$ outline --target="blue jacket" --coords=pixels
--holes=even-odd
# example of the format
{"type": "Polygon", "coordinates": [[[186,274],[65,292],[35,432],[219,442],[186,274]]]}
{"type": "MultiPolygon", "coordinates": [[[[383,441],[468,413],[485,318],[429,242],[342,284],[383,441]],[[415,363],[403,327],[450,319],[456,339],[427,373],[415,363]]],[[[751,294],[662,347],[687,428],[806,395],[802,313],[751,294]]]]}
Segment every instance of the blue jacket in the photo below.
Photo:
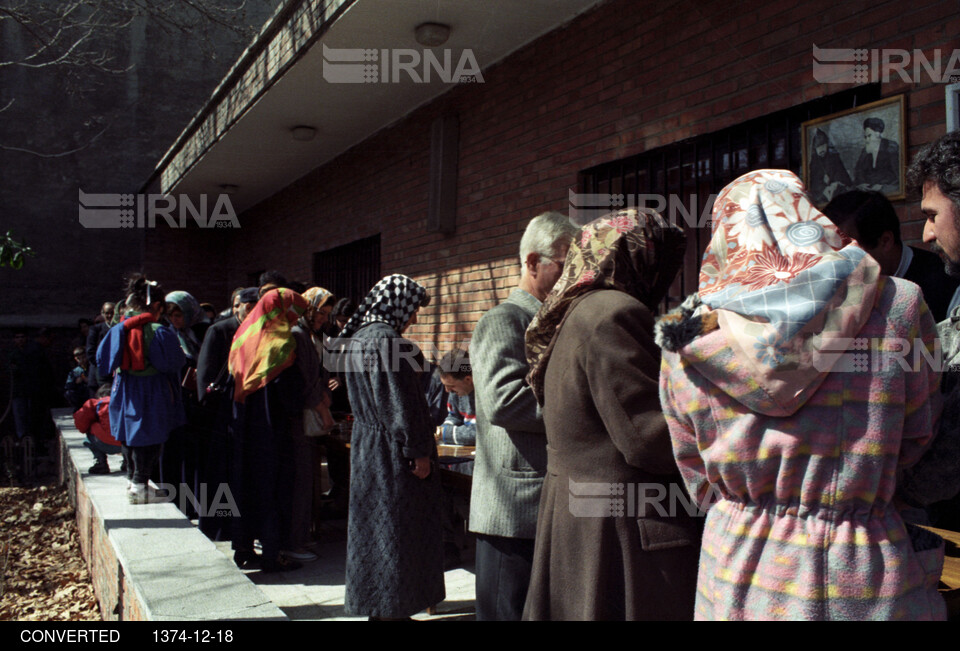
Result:
{"type": "Polygon", "coordinates": [[[116,325],[108,331],[97,350],[97,367],[101,377],[108,377],[117,370],[117,376],[113,385],[109,410],[112,435],[122,444],[134,447],[146,446],[164,443],[172,430],[186,422],[180,387],[179,374],[186,361],[176,333],[169,327],[153,323],[144,327],[145,343],[147,350],[146,368],[142,371],[130,371],[118,370],[121,363],[126,334],[123,324],[116,325]]]}
{"type": "Polygon", "coordinates": [[[448,414],[442,425],[442,430],[441,442],[447,444],[474,446],[476,442],[476,421],[475,408],[473,399],[474,392],[462,397],[450,392],[447,405],[448,414]]]}

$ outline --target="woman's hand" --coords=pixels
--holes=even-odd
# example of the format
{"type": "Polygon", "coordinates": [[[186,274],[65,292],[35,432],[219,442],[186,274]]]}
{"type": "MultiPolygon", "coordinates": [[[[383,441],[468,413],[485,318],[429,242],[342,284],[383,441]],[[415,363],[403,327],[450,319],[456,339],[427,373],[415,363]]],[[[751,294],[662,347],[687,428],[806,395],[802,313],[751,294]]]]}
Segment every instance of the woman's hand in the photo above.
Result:
{"type": "Polygon", "coordinates": [[[421,479],[426,479],[429,475],[431,470],[429,457],[421,457],[413,460],[414,464],[412,471],[415,476],[421,479]]]}

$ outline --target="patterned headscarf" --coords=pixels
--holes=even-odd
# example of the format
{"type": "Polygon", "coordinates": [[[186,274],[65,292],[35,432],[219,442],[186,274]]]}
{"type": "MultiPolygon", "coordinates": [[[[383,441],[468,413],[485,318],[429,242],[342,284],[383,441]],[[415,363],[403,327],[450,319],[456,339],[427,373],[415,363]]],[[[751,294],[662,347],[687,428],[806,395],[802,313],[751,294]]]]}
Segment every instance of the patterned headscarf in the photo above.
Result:
{"type": "Polygon", "coordinates": [[[184,319],[183,330],[176,330],[181,346],[187,358],[196,359],[199,353],[200,343],[190,328],[199,320],[201,312],[198,301],[188,292],[179,290],[168,293],[165,298],[165,302],[175,304],[181,309],[184,319]]]}
{"type": "Polygon", "coordinates": [[[345,325],[339,336],[345,338],[352,336],[364,325],[375,322],[382,322],[391,326],[399,333],[417,309],[427,304],[429,300],[426,289],[421,285],[405,275],[395,274],[383,278],[368,293],[363,302],[345,325]]]}
{"type": "Polygon", "coordinates": [[[613,289],[625,292],[638,299],[653,312],[665,296],[683,261],[685,237],[681,229],[668,223],[654,210],[644,208],[622,210],[597,219],[582,227],[580,238],[572,243],[567,256],[562,276],[544,302],[526,331],[527,358],[531,368],[527,378],[539,402],[543,403],[543,380],[556,337],[574,300],[588,292],[600,289],[613,289]]]}
{"type": "Polygon", "coordinates": [[[701,267],[699,293],[702,303],[718,311],[719,323],[738,357],[760,378],[768,378],[765,388],[773,394],[795,395],[826,370],[821,363],[812,365],[817,351],[828,345],[831,351],[847,348],[836,340],[855,337],[872,312],[880,266],[858,246],[846,242],[832,222],[812,205],[800,180],[789,170],[761,170],[741,176],[722,191],[714,204],[714,230],[701,267]]]}
{"type": "Polygon", "coordinates": [[[320,287],[310,287],[302,294],[308,305],[308,311],[299,321],[300,326],[308,333],[313,333],[312,323],[307,321],[310,314],[310,310],[318,310],[332,301],[334,295],[329,291],[320,287]]]}
{"type": "Polygon", "coordinates": [[[319,287],[310,287],[303,294],[304,299],[307,301],[309,306],[313,308],[320,308],[322,307],[333,299],[333,294],[325,288],[319,287]]]}
{"type": "Polygon", "coordinates": [[[264,387],[284,370],[293,364],[296,356],[296,342],[291,332],[292,327],[307,308],[307,301],[299,294],[285,287],[267,291],[240,326],[233,340],[229,357],[229,370],[235,379],[234,401],[242,404],[248,395],[264,387]]]}

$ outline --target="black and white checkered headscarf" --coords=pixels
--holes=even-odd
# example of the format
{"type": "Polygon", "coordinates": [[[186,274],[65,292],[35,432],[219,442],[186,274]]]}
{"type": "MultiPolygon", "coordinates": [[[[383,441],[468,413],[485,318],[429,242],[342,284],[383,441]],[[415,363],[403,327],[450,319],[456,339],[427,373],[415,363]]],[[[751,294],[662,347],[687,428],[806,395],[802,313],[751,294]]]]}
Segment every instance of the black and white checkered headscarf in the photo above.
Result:
{"type": "Polygon", "coordinates": [[[344,327],[339,336],[345,338],[351,336],[364,325],[375,322],[382,322],[391,326],[399,333],[417,309],[425,302],[427,291],[423,286],[405,275],[393,274],[382,279],[368,293],[363,302],[344,327]]]}

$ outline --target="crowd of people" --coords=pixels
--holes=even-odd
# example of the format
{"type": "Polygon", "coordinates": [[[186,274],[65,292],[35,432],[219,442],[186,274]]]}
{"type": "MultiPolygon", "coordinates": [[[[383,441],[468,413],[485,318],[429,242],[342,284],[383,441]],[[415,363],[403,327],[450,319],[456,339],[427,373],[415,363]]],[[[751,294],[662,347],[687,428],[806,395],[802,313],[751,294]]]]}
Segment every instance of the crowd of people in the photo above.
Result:
{"type": "Polygon", "coordinates": [[[960,384],[951,365],[960,348],[960,192],[960,135],[951,134],[924,148],[910,166],[910,183],[923,195],[924,239],[940,252],[946,267],[924,250],[903,245],[896,213],[881,192],[858,191],[837,195],[821,213],[796,175],[784,170],[756,170],[730,183],[717,197],[696,293],[658,317],[685,257],[685,232],[649,208],[619,210],[579,227],[559,213],[544,213],[528,223],[520,243],[521,280],[507,299],[481,316],[468,349],[454,348],[432,365],[404,334],[432,300],[424,285],[400,273],[385,276],[357,305],[322,288],[288,282],[277,271],[263,274],[257,287],[237,288],[226,315],[139,274],[130,278],[120,303],[104,303],[64,387],[95,459],[90,474],[110,473],[108,455],[122,454],[128,500],[137,505],[171,499],[155,486],[228,486],[235,510],[189,513],[210,538],[230,538],[238,567],[273,572],[291,570],[310,560],[314,475],[309,437],[331,432],[341,411],[353,414],[349,464],[330,455],[329,476],[349,512],[345,611],[372,619],[401,620],[444,600],[444,512],[437,444],[476,445],[475,461],[459,469],[472,475],[468,525],[476,538],[476,612],[478,620],[671,619],[944,619],[947,607],[937,591],[944,542],[917,523],[957,528],[960,517],[960,384]]]}
{"type": "Polygon", "coordinates": [[[478,620],[663,619],[945,619],[947,610],[938,588],[945,542],[918,523],[957,529],[960,522],[960,383],[956,382],[960,324],[960,135],[954,132],[923,148],[910,167],[909,182],[922,199],[925,238],[943,259],[931,265],[931,253],[903,245],[896,213],[883,194],[871,188],[838,195],[820,212],[794,173],[765,169],[744,175],[724,188],[714,203],[712,233],[701,263],[698,291],[660,319],[655,317],[684,257],[684,234],[652,210],[617,211],[574,230],[561,214],[545,214],[531,221],[520,244],[521,281],[507,300],[484,314],[472,334],[471,355],[477,410],[477,449],[469,527],[477,534],[476,597],[478,620]]]}
{"type": "Polygon", "coordinates": [[[231,539],[238,567],[269,572],[288,571],[318,557],[310,550],[314,483],[313,453],[307,437],[329,433],[336,425],[331,412],[334,391],[340,383],[320,366],[323,343],[349,317],[354,306],[351,300],[338,301],[327,289],[290,284],[277,272],[266,272],[257,287],[237,288],[231,298],[231,308],[220,315],[185,291],[167,292],[158,282],[138,273],[129,278],[122,302],[104,304],[100,319],[89,330],[86,351],[78,351],[77,366],[68,379],[83,377],[96,397],[78,401],[75,424],[86,436],[95,461],[90,474],[109,474],[108,455],[121,453],[130,504],[175,501],[211,539],[231,539]]]}

